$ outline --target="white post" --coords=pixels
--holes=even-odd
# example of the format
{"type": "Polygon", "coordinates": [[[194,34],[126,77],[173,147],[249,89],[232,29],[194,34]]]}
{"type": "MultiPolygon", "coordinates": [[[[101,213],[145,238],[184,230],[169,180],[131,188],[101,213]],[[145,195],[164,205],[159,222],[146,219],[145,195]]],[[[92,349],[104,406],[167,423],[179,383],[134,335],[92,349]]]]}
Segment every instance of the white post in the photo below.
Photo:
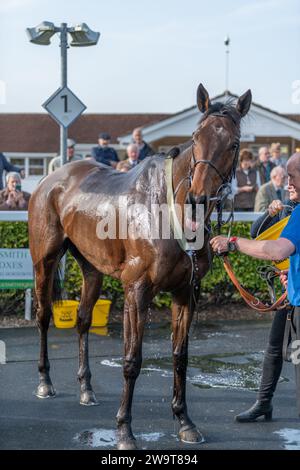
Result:
{"type": "Polygon", "coordinates": [[[29,320],[29,322],[32,318],[31,314],[32,308],[32,290],[30,289],[26,289],[25,292],[25,320],[29,320]]]}

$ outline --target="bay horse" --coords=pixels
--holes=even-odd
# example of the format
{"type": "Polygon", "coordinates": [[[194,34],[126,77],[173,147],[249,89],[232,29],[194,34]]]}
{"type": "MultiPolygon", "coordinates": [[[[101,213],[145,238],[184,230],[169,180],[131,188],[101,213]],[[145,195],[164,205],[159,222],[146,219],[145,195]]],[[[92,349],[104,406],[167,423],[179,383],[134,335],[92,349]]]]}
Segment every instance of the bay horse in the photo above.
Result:
{"type": "MultiPolygon", "coordinates": [[[[107,166],[88,160],[67,164],[42,180],[32,195],[29,204],[29,231],[30,249],[34,267],[37,305],[37,323],[40,335],[39,384],[36,395],[40,398],[52,397],[56,394],[49,375],[50,367],[47,348],[47,333],[52,312],[53,292],[56,273],[60,259],[69,250],[80,266],[83,277],[81,300],[78,310],[77,327],[79,338],[79,363],[80,403],[86,405],[98,404],[92,388],[88,354],[88,336],[93,308],[99,296],[103,273],[121,280],[124,290],[124,352],[123,367],[124,383],[121,403],[117,416],[117,449],[135,449],[136,445],[131,426],[131,411],[134,387],[142,365],[142,338],[149,304],[154,296],[161,290],[172,293],[172,331],[174,374],[172,410],[179,422],[179,437],[184,442],[202,442],[202,436],[188,415],[186,400],[186,373],[188,358],[188,335],[198,294],[191,296],[191,276],[192,268],[190,257],[181,247],[173,235],[168,239],[146,239],[131,237],[124,239],[117,233],[115,238],[100,239],[97,235],[97,225],[101,219],[98,209],[110,204],[116,207],[120,196],[126,196],[128,203],[138,203],[150,210],[150,202],[167,203],[165,156],[157,155],[146,159],[127,173],[121,173],[107,166]]],[[[175,151],[171,176],[177,204],[204,204],[206,227],[216,201],[216,195],[222,185],[230,183],[236,163],[236,159],[240,136],[240,121],[247,113],[252,102],[250,89],[238,99],[236,105],[219,103],[212,104],[205,87],[201,83],[197,90],[197,105],[203,115],[187,148],[175,151]]],[[[209,228],[204,236],[204,246],[194,253],[194,266],[199,280],[208,272],[210,255],[209,240],[209,228]]],[[[144,212],[128,218],[128,224],[139,225],[148,223],[144,212]]]]}

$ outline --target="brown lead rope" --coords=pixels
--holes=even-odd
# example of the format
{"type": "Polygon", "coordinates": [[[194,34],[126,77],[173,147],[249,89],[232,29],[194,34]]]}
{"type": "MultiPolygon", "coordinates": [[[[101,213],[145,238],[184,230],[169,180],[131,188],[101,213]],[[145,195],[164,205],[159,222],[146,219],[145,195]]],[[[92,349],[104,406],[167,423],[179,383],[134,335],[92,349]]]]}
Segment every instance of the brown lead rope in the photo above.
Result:
{"type": "Polygon", "coordinates": [[[244,289],[237,279],[232,269],[231,265],[227,256],[224,256],[223,259],[224,267],[226,271],[232,282],[240,293],[245,302],[252,308],[262,313],[282,309],[286,307],[288,303],[286,300],[287,292],[283,293],[278,300],[271,305],[265,304],[256,297],[244,289]]]}

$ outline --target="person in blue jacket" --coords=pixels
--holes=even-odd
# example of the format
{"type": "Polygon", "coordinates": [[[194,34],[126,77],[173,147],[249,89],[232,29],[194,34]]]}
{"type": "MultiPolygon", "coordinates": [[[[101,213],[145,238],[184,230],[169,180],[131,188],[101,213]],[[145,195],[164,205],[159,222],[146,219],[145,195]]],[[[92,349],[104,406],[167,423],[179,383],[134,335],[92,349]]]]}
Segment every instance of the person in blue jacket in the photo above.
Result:
{"type": "Polygon", "coordinates": [[[97,162],[116,168],[117,164],[119,161],[117,153],[115,149],[109,146],[111,138],[109,134],[105,132],[101,132],[99,135],[98,143],[100,144],[96,147],[93,147],[91,151],[91,155],[97,162]]]}
{"type": "MultiPolygon", "coordinates": [[[[237,238],[232,241],[222,236],[214,237],[211,241],[212,249],[219,253],[236,250],[253,257],[268,260],[276,260],[290,258],[290,267],[289,272],[283,272],[280,279],[288,291],[288,299],[292,308],[292,321],[296,334],[297,339],[300,338],[300,204],[300,153],[295,153],[288,161],[287,167],[288,177],[288,188],[290,200],[283,204],[280,200],[275,200],[270,206],[268,212],[252,225],[251,236],[256,236],[258,230],[262,231],[277,222],[283,217],[291,214],[290,218],[279,239],[262,241],[237,238]]],[[[286,321],[288,310],[276,311],[272,325],[269,340],[269,344],[265,354],[262,378],[258,394],[258,399],[250,409],[236,416],[237,422],[251,422],[263,415],[267,421],[272,418],[272,399],[282,368],[282,351],[286,321]]],[[[296,364],[296,377],[298,393],[300,382],[300,371],[296,364]]],[[[298,408],[300,403],[298,395],[298,408]]]]}

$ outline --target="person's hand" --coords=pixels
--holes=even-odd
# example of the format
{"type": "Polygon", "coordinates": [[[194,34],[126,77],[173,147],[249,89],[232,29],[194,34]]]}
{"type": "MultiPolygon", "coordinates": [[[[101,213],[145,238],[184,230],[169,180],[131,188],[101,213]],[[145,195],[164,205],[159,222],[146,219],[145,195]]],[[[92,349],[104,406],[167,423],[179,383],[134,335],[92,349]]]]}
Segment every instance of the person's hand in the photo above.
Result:
{"type": "Polygon", "coordinates": [[[211,245],[213,250],[217,253],[220,254],[223,252],[227,252],[228,250],[228,238],[224,236],[217,236],[213,238],[212,238],[210,242],[211,245]]]}
{"type": "Polygon", "coordinates": [[[17,193],[14,191],[10,191],[7,198],[6,203],[9,207],[14,208],[16,207],[16,203],[17,193]]]}
{"type": "Polygon", "coordinates": [[[240,191],[238,192],[245,192],[249,193],[253,191],[253,186],[249,185],[246,185],[239,188],[240,191]]]}
{"type": "Polygon", "coordinates": [[[274,200],[269,206],[268,208],[268,212],[270,217],[273,217],[279,212],[283,209],[283,205],[282,201],[278,200],[274,200]]]}
{"type": "Polygon", "coordinates": [[[25,170],[21,170],[20,173],[21,178],[24,179],[25,177],[25,170]]]}
{"type": "Polygon", "coordinates": [[[287,289],[288,281],[288,270],[285,270],[281,271],[281,273],[279,277],[281,284],[285,287],[283,288],[287,289]]]}

